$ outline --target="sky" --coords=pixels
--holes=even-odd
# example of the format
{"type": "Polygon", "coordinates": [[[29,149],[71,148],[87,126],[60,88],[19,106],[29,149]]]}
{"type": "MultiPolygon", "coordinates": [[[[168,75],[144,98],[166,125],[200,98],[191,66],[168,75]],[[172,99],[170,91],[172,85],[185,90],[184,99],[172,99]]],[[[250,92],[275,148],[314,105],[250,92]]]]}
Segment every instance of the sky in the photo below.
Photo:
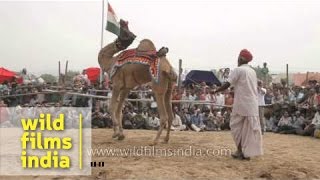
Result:
{"type": "MultiPolygon", "coordinates": [[[[129,27],[137,35],[137,39],[130,47],[134,48],[140,40],[147,38],[152,40],[158,49],[164,46],[169,48],[168,58],[174,67],[178,67],[179,59],[182,59],[183,69],[189,69],[209,70],[227,67],[234,68],[237,64],[237,57],[241,49],[245,48],[252,52],[254,58],[251,64],[254,66],[261,65],[266,61],[271,72],[277,73],[284,72],[288,62],[290,72],[305,72],[309,71],[320,72],[320,0],[293,0],[289,1],[279,0],[153,0],[108,0],[118,17],[129,21],[129,27]]],[[[61,61],[63,72],[65,61],[69,60],[69,69],[79,71],[88,67],[99,67],[97,58],[101,45],[101,32],[106,23],[106,16],[102,24],[102,0],[80,1],[73,0],[65,1],[26,1],[0,1],[0,66],[16,71],[26,68],[30,72],[38,75],[46,73],[58,74],[58,61],[61,61]]],[[[103,30],[103,46],[113,41],[117,36],[103,30]]]]}

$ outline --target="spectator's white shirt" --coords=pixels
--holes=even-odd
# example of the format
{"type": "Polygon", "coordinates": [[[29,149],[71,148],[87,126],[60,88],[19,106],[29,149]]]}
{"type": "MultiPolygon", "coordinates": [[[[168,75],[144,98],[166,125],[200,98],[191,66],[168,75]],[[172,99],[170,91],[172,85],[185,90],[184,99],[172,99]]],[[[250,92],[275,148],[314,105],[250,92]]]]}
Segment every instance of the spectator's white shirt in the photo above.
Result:
{"type": "Polygon", "coordinates": [[[157,104],[155,100],[154,102],[154,98],[152,96],[151,99],[152,101],[150,106],[152,107],[150,108],[157,108],[157,104]]]}
{"type": "Polygon", "coordinates": [[[258,103],[257,81],[257,77],[255,72],[249,65],[245,64],[243,64],[232,71],[229,77],[228,81],[233,87],[234,85],[234,102],[233,107],[232,114],[237,114],[241,116],[259,116],[258,103]]]}
{"type": "MultiPolygon", "coordinates": [[[[181,96],[181,100],[189,100],[189,97],[185,94],[187,93],[183,93],[182,98],[181,96]]],[[[182,103],[182,108],[189,108],[190,104],[191,103],[182,103]]]]}
{"type": "Polygon", "coordinates": [[[292,118],[291,117],[287,117],[285,118],[286,117],[281,117],[281,118],[278,123],[278,126],[287,126],[291,125],[292,118]]]}
{"type": "Polygon", "coordinates": [[[107,95],[108,98],[111,98],[112,96],[112,91],[109,91],[107,95]]]}
{"type": "Polygon", "coordinates": [[[193,101],[196,99],[196,95],[191,95],[190,93],[189,98],[190,99],[188,100],[193,101]]]}
{"type": "Polygon", "coordinates": [[[297,98],[297,100],[301,100],[304,96],[304,93],[303,92],[299,92],[297,98]]]}
{"type": "Polygon", "coordinates": [[[148,120],[148,125],[152,127],[156,127],[160,126],[160,119],[156,117],[152,118],[154,117],[149,117],[148,120]]]}
{"type": "Polygon", "coordinates": [[[179,127],[183,124],[182,123],[181,119],[179,115],[175,114],[175,117],[172,122],[172,126],[175,127],[179,127]]]}
{"type": "Polygon", "coordinates": [[[258,102],[259,106],[261,106],[265,105],[265,99],[264,98],[266,93],[266,89],[264,88],[260,88],[260,90],[258,90],[258,102]]]}
{"type": "Polygon", "coordinates": [[[216,96],[216,104],[219,105],[224,106],[225,104],[225,98],[224,94],[221,94],[220,92],[220,94],[216,96]]]}
{"type": "Polygon", "coordinates": [[[311,124],[313,124],[317,126],[320,126],[320,113],[318,112],[317,112],[314,117],[311,124]]]}

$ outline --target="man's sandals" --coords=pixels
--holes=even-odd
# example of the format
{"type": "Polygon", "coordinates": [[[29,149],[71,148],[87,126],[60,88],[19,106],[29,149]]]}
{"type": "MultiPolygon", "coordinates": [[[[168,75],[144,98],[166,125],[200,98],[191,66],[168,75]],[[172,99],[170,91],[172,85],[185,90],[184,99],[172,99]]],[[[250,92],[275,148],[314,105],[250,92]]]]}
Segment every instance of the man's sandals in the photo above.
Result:
{"type": "Polygon", "coordinates": [[[249,161],[250,159],[250,157],[245,157],[243,153],[238,151],[234,152],[236,153],[231,154],[231,155],[234,159],[245,160],[249,161]]]}

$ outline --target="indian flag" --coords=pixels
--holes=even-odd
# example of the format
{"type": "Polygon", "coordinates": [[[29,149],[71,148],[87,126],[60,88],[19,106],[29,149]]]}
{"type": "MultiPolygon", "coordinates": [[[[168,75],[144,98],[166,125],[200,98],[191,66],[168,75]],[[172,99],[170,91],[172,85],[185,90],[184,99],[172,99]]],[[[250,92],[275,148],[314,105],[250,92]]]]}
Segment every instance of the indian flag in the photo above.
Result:
{"type": "Polygon", "coordinates": [[[117,17],[113,9],[110,4],[109,2],[108,4],[107,21],[107,23],[106,30],[109,31],[114,34],[119,35],[120,33],[120,25],[117,17]]]}

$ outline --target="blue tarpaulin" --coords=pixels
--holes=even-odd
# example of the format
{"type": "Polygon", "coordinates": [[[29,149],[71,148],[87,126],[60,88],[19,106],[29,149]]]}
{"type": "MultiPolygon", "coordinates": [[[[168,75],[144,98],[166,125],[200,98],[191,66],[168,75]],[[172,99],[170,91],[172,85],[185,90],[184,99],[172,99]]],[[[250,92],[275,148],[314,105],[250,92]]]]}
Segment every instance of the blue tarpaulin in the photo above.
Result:
{"type": "Polygon", "coordinates": [[[193,70],[188,73],[184,82],[183,83],[184,85],[188,85],[194,83],[194,84],[204,82],[208,85],[210,85],[210,86],[214,84],[220,86],[221,86],[221,82],[218,79],[214,74],[212,71],[205,71],[197,70],[193,70]]]}

